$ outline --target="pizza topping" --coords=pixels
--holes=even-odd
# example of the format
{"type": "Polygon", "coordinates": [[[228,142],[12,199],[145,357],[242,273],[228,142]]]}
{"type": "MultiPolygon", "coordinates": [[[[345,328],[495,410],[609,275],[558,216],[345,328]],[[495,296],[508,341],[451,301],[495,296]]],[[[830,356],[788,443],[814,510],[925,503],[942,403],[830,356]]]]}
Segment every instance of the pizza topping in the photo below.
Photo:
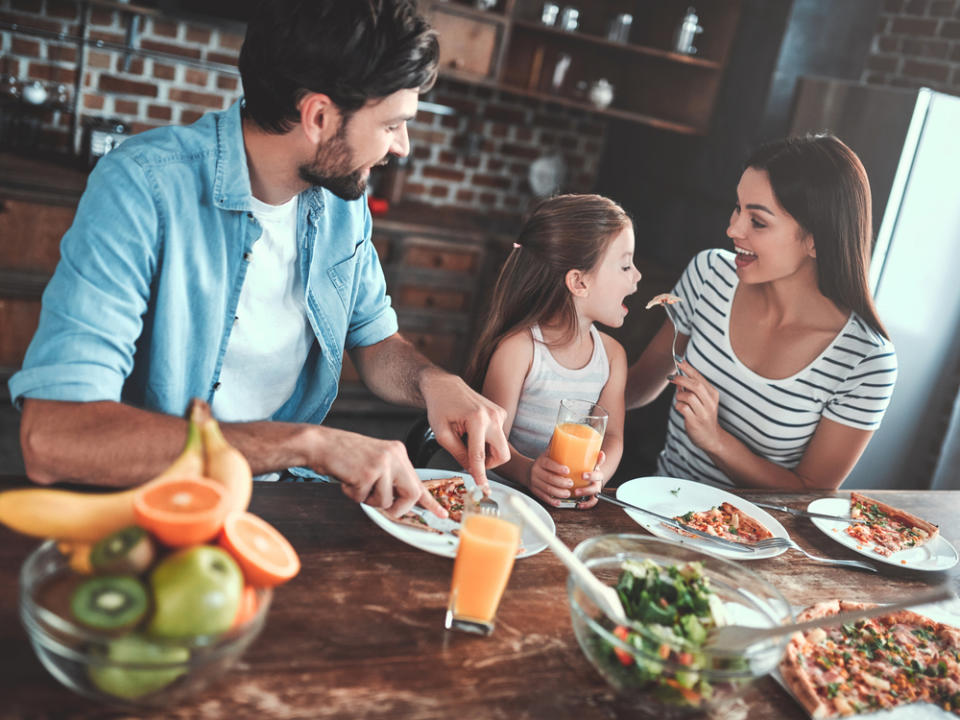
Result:
{"type": "Polygon", "coordinates": [[[850,525],[843,531],[853,538],[865,544],[872,544],[874,552],[882,556],[887,557],[901,550],[920,546],[936,535],[936,527],[915,518],[906,513],[890,508],[857,493],[852,493],[850,513],[852,518],[865,520],[865,522],[850,525]],[[929,527],[920,527],[921,523],[929,527]]]}
{"type": "Polygon", "coordinates": [[[654,297],[646,304],[645,309],[650,309],[653,307],[660,305],[665,305],[674,304],[683,300],[679,297],[668,293],[661,293],[654,297]]]}
{"type": "Polygon", "coordinates": [[[809,684],[822,704],[816,711],[817,716],[830,717],[869,708],[887,708],[918,701],[928,701],[957,712],[960,687],[960,648],[955,630],[913,613],[906,612],[793,636],[785,662],[784,674],[809,684]]]}

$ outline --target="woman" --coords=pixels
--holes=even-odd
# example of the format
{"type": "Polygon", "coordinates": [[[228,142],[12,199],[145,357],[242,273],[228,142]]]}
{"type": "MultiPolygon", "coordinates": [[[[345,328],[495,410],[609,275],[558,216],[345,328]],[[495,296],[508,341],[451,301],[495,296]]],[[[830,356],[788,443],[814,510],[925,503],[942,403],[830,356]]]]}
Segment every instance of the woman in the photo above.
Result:
{"type": "Polygon", "coordinates": [[[734,250],[708,250],[696,255],[673,291],[682,301],[667,307],[669,318],[628,374],[627,408],[648,404],[662,392],[674,367],[671,346],[676,322],[678,346],[685,349],[679,376],[668,380],[677,386],[665,444],[658,461],[658,474],[721,484],[785,490],[836,489],[846,478],[878,427],[893,390],[897,369],[895,351],[873,305],[867,281],[872,232],[870,187],[862,163],[848,147],[832,135],[813,135],[765,144],[749,158],[737,188],[737,199],[727,232],[734,250]]]}

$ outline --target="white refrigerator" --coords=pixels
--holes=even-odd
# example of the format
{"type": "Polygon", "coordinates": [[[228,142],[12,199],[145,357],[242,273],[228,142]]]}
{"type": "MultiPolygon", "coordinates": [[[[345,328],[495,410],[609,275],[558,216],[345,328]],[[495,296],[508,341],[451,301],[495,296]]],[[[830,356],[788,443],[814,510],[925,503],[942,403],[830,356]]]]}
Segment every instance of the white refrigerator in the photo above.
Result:
{"type": "Polygon", "coordinates": [[[874,197],[875,240],[870,279],[879,314],[894,343],[898,357],[899,375],[891,402],[883,421],[843,488],[924,489],[960,489],[960,237],[960,98],[925,89],[915,90],[888,89],[817,78],[804,78],[800,83],[790,133],[830,129],[860,155],[869,176],[874,197]]]}

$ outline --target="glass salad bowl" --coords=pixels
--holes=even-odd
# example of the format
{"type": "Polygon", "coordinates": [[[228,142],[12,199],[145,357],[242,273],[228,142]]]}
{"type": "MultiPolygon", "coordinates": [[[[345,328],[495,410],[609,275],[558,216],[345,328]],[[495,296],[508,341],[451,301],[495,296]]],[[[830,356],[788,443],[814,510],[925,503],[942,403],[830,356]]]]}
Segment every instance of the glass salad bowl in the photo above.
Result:
{"type": "Polygon", "coordinates": [[[574,633],[587,659],[627,703],[660,718],[677,717],[704,712],[721,712],[757,678],[768,674],[780,662],[789,636],[757,643],[744,652],[733,654],[710,649],[706,638],[713,624],[733,623],[763,627],[792,622],[793,616],[788,602],[776,588],[755,573],[731,561],[693,550],[688,546],[637,534],[600,535],[580,543],[574,552],[603,582],[619,589],[631,627],[618,626],[595,605],[571,576],[566,583],[574,633]]]}
{"type": "Polygon", "coordinates": [[[231,667],[262,630],[272,597],[271,589],[256,589],[256,609],[248,619],[220,635],[194,636],[176,642],[151,638],[141,629],[108,632],[85,627],[74,621],[70,608],[70,597],[84,577],[70,569],[68,557],[61,553],[54,541],[47,541],[28,556],[20,571],[20,617],[35,651],[42,664],[61,684],[83,696],[111,705],[129,709],[169,707],[200,690],[231,667]]]}

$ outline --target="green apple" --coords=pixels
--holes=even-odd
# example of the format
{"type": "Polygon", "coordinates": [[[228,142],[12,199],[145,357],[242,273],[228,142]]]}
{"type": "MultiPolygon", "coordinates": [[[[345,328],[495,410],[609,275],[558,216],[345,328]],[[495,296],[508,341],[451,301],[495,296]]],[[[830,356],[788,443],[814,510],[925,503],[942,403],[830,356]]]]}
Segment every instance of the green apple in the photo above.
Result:
{"type": "Polygon", "coordinates": [[[241,599],[244,583],[243,574],[236,562],[227,552],[217,547],[200,545],[178,551],[161,561],[150,574],[150,583],[155,610],[147,628],[149,634],[157,637],[181,639],[193,636],[219,634],[229,629],[236,615],[241,599]]]}
{"type": "Polygon", "coordinates": [[[126,664],[147,663],[186,663],[190,654],[186,648],[159,644],[137,634],[130,634],[110,641],[107,652],[107,660],[117,665],[91,665],[88,673],[95,686],[105,693],[117,697],[132,700],[161,689],[169,684],[188,671],[187,667],[183,665],[160,669],[132,669],[122,666],[126,664]]]}

